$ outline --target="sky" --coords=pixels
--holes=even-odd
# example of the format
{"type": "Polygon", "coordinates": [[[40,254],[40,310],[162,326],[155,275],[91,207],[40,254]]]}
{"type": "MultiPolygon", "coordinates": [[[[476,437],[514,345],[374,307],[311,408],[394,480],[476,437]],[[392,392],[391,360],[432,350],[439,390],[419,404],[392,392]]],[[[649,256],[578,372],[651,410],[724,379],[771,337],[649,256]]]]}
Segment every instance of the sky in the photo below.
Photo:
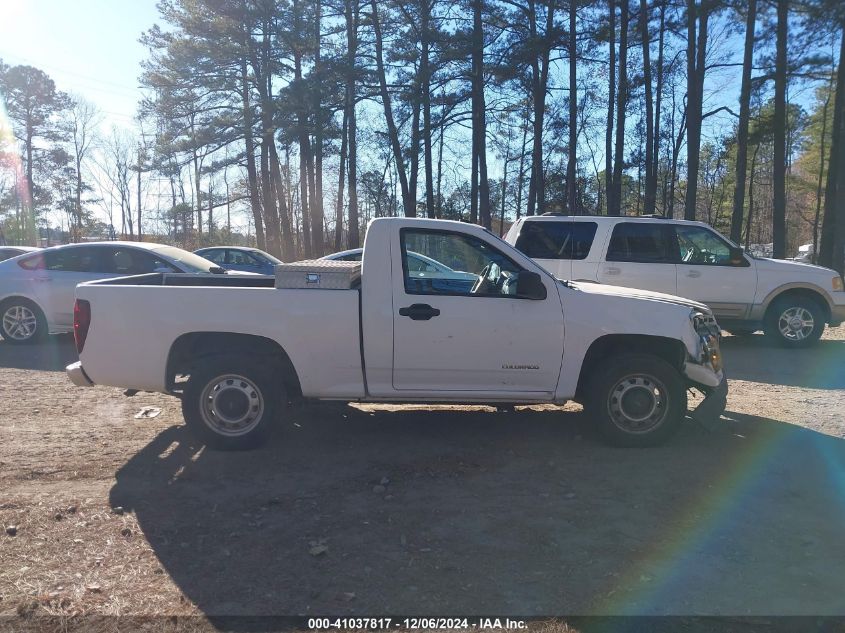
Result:
{"type": "Polygon", "coordinates": [[[55,81],[58,90],[81,96],[97,105],[104,115],[104,126],[130,127],[140,94],[138,78],[141,71],[140,62],[147,57],[146,49],[138,42],[141,33],[152,26],[158,17],[155,0],[0,0],[0,58],[8,65],[28,64],[43,70],[55,81]]]}

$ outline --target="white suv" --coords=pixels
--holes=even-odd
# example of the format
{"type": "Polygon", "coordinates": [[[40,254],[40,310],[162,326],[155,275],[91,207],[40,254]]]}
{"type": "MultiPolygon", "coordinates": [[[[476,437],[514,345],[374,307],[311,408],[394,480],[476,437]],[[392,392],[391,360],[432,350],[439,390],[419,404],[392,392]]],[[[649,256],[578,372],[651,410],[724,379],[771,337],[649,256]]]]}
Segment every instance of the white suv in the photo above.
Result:
{"type": "Polygon", "coordinates": [[[522,217],[510,228],[505,240],[535,260],[560,279],[588,281],[643,289],[681,296],[700,301],[710,306],[721,325],[733,334],[748,334],[763,329],[767,335],[787,346],[800,347],[811,345],[820,338],[826,322],[835,327],[845,320],[845,295],[842,278],[836,271],[818,266],[751,256],[704,223],[651,217],[568,216],[549,215],[522,217]]]}

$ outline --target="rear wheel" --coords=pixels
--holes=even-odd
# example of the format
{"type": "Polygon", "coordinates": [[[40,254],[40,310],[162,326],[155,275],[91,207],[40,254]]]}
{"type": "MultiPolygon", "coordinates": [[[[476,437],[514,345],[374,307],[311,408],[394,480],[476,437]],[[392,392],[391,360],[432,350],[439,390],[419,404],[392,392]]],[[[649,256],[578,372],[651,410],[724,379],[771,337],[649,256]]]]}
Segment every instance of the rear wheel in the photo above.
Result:
{"type": "Polygon", "coordinates": [[[0,333],[5,341],[11,344],[31,344],[41,340],[47,335],[47,323],[43,313],[37,305],[27,299],[19,298],[14,298],[6,301],[0,307],[0,333]]]}
{"type": "Polygon", "coordinates": [[[765,332],[768,337],[785,347],[801,348],[810,346],[816,343],[822,335],[825,325],[824,314],[820,306],[813,300],[802,296],[796,295],[775,300],[768,310],[766,317],[765,332]]]}
{"type": "Polygon", "coordinates": [[[663,443],[677,431],[686,413],[687,403],[685,384],[678,370],[659,357],[641,354],[610,357],[594,369],[586,394],[585,409],[585,422],[593,426],[608,443],[618,446],[637,447],[653,446],[663,443]]]}
{"type": "Polygon", "coordinates": [[[192,372],[182,395],[182,410],[187,426],[196,437],[212,448],[222,450],[243,450],[257,447],[266,441],[286,399],[282,383],[276,384],[275,374],[270,368],[238,356],[224,356],[205,362],[192,372]]]}

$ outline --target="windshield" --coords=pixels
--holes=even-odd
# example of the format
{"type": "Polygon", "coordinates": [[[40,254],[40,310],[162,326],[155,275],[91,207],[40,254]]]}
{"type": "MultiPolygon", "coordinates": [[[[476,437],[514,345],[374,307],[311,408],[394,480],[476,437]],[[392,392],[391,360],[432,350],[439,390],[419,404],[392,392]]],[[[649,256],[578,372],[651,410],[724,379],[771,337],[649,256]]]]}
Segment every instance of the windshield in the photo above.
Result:
{"type": "Polygon", "coordinates": [[[185,270],[185,272],[198,273],[211,273],[213,269],[219,269],[219,266],[208,260],[198,255],[176,247],[169,246],[165,246],[154,250],[156,253],[168,258],[185,270]]]}

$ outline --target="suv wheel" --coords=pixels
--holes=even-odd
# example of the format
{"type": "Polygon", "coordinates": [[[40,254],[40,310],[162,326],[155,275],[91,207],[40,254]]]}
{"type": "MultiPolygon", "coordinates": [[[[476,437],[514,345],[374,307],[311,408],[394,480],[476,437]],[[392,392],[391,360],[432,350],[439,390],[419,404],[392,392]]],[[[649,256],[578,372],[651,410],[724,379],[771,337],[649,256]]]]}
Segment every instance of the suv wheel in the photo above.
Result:
{"type": "Polygon", "coordinates": [[[793,296],[775,300],[767,312],[765,327],[765,333],[773,340],[786,347],[809,347],[818,341],[823,332],[825,324],[823,311],[816,302],[808,298],[800,296],[793,296]]]}
{"type": "Polygon", "coordinates": [[[192,372],[182,395],[183,416],[190,431],[209,447],[221,450],[243,450],[256,447],[265,442],[275,422],[282,404],[287,402],[282,383],[276,384],[275,374],[268,368],[238,356],[223,356],[206,361],[192,372]]]}
{"type": "Polygon", "coordinates": [[[22,298],[20,299],[11,299],[3,303],[0,307],[0,333],[5,341],[11,344],[31,344],[43,339],[47,332],[47,323],[42,311],[31,301],[22,298]]]}
{"type": "Polygon", "coordinates": [[[585,406],[586,422],[594,426],[608,443],[619,446],[639,447],[652,446],[663,443],[677,431],[687,411],[687,401],[685,384],[678,370],[659,357],[641,354],[612,357],[595,367],[586,392],[585,406]]]}

